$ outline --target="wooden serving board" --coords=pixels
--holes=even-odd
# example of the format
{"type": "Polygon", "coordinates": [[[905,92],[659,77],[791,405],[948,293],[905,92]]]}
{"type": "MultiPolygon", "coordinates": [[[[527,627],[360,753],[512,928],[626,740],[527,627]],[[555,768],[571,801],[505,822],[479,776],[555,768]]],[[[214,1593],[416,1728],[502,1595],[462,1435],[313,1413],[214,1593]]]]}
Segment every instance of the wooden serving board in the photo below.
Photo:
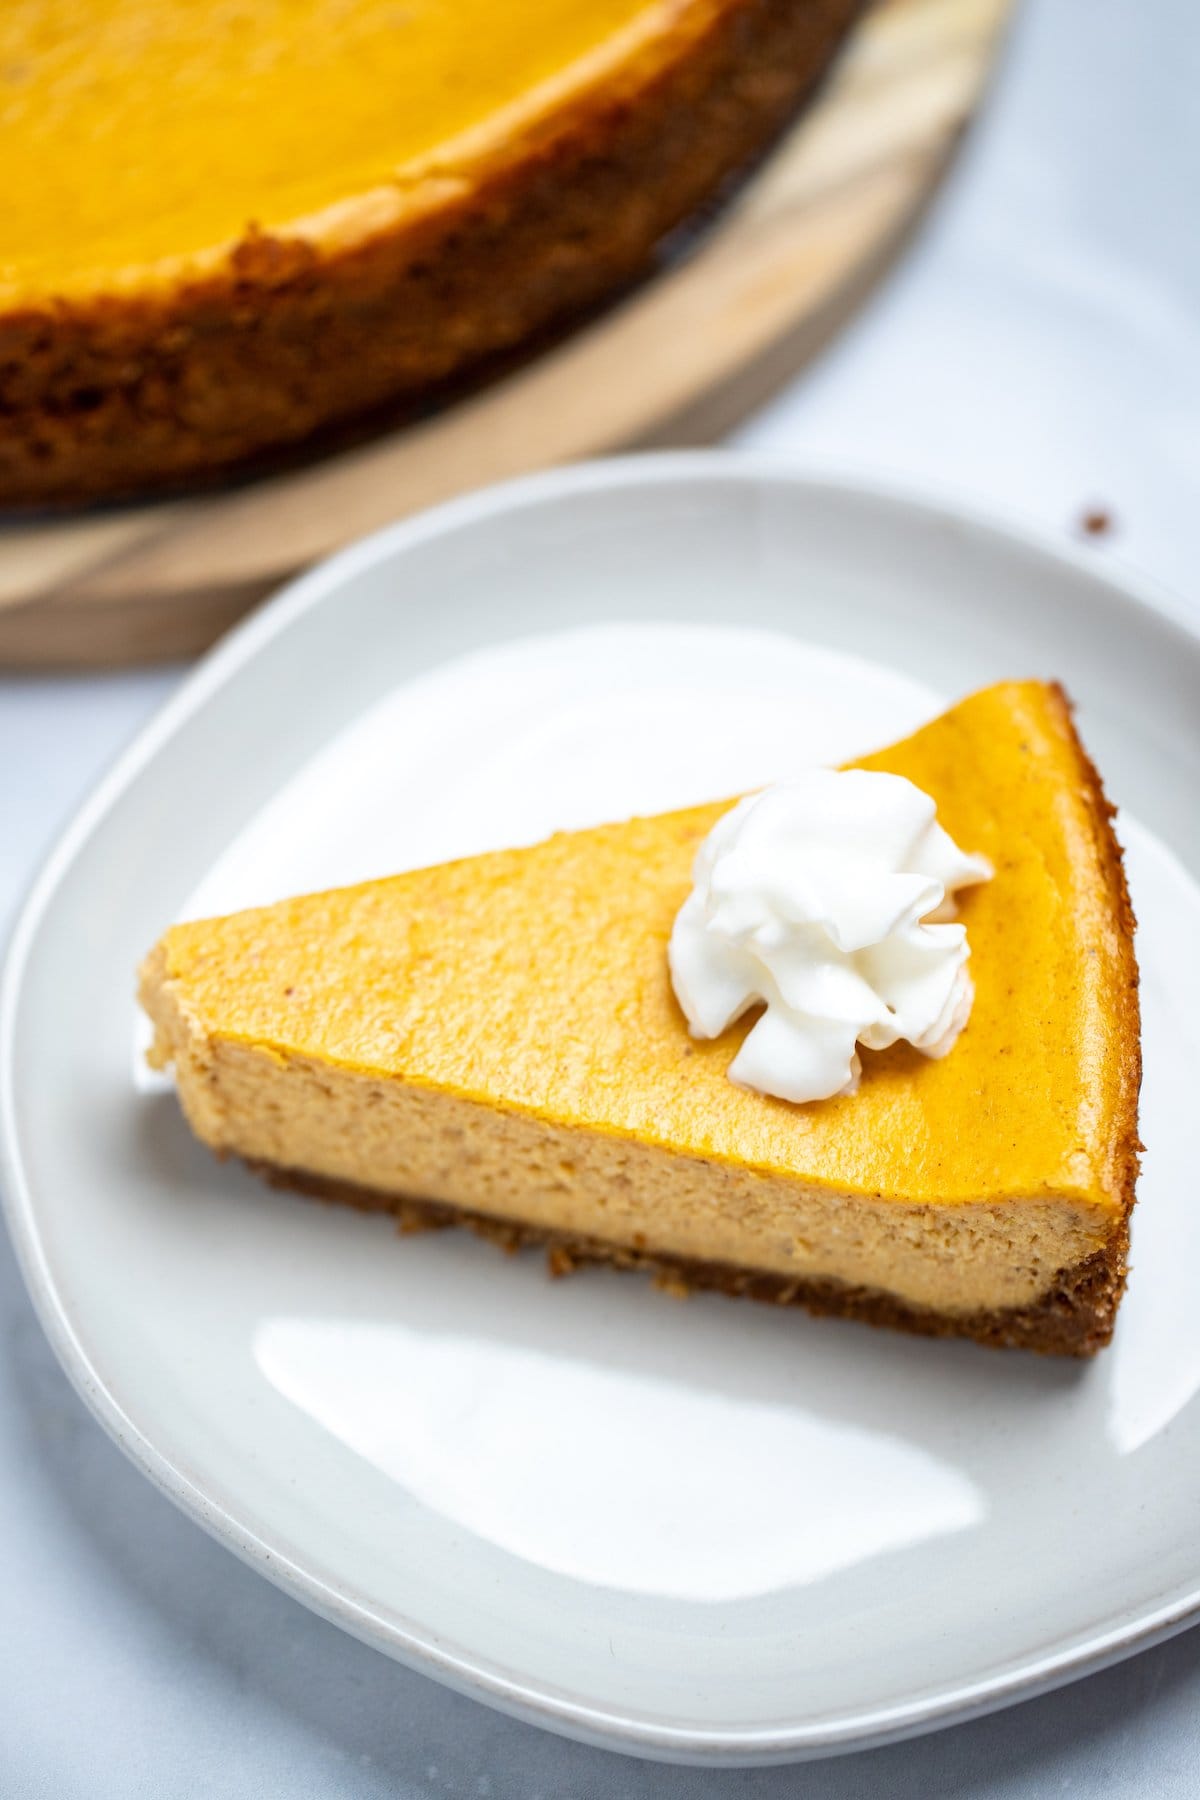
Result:
{"type": "Polygon", "coordinates": [[[1013,0],[877,0],[864,17],[821,95],[687,257],[541,357],[436,416],[320,461],[224,492],[0,527],[0,665],[110,665],[196,653],[282,580],[364,532],[452,495],[521,472],[623,448],[704,442],[727,428],[802,364],[850,312],[905,237],[976,107],[1013,0]]]}

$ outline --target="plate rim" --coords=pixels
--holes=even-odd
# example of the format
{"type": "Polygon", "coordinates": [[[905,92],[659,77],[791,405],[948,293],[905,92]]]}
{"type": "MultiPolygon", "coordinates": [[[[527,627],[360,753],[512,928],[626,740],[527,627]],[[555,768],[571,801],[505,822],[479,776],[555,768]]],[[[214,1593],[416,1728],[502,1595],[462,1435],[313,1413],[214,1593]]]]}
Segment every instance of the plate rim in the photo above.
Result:
{"type": "Polygon", "coordinates": [[[391,524],[342,549],[284,587],[208,652],[112,762],[56,839],[18,907],[0,977],[0,1201],[17,1262],[39,1322],[67,1378],[99,1424],[136,1467],[185,1514],[262,1575],[324,1618],[405,1665],[520,1719],[600,1747],[655,1759],[713,1766],[740,1766],[797,1761],[875,1747],[969,1720],[1099,1671],[1200,1622],[1200,1578],[1169,1600],[1064,1642],[1014,1667],[884,1706],[862,1707],[806,1724],[753,1727],[674,1725],[516,1678],[492,1658],[445,1648],[429,1633],[375,1609],[368,1597],[328,1581],[312,1561],[280,1547],[214,1495],[143,1432],[81,1343],[39,1230],[37,1197],[25,1169],[17,1121],[18,1085],[14,1040],[24,980],[43,920],[78,855],[157,750],[236,672],[261,654],[309,610],[335,598],[340,587],[361,572],[432,539],[518,511],[591,493],[692,483],[789,486],[909,514],[1041,558],[1106,589],[1111,600],[1176,627],[1192,657],[1200,651],[1200,613],[1170,591],[1119,564],[1097,567],[1096,552],[957,496],[812,460],[728,451],[691,451],[622,456],[515,478],[391,524]]]}

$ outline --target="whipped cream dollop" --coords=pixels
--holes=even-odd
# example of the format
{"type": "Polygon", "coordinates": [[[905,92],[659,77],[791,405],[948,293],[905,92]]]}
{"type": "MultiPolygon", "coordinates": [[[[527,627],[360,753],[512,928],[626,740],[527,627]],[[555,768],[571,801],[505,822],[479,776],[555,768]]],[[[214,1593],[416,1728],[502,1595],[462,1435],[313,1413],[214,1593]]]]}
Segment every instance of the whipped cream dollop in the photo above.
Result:
{"type": "Polygon", "coordinates": [[[715,1038],[755,1004],[765,1006],[727,1072],[735,1083],[797,1103],[855,1092],[861,1072],[858,1045],[881,1051],[903,1038],[930,1058],[947,1054],[967,1021],[973,1000],[966,929],[953,920],[955,891],[991,878],[987,860],[962,852],[937,822],[934,800],[904,777],[871,771],[815,769],[742,800],[720,819],[695,855],[692,890],[676,918],[668,950],[673,985],[694,1037],[715,1038]]]}

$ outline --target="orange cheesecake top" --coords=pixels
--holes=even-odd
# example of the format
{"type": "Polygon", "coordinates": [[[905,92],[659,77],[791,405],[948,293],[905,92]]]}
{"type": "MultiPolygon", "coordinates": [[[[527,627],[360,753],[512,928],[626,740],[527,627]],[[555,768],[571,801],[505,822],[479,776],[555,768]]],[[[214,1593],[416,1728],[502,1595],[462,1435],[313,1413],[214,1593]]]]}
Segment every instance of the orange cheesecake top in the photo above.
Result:
{"type": "Polygon", "coordinates": [[[502,141],[522,122],[614,67],[666,52],[672,34],[703,30],[712,0],[346,0],[5,0],[0,21],[0,294],[71,293],[124,270],[127,275],[236,243],[252,224],[273,231],[327,212],[352,196],[374,196],[363,223],[376,228],[415,181],[451,182],[480,132],[502,141]]]}
{"type": "Polygon", "coordinates": [[[976,996],[969,1024],[948,1057],[932,1062],[906,1045],[864,1054],[859,1093],[800,1106],[735,1087],[725,1074],[750,1021],[709,1042],[691,1040],[669,984],[666,948],[675,914],[689,890],[692,855],[728,802],[555,837],[542,843],[171,929],[163,940],[164,970],[187,1016],[206,1033],[345,1070],[395,1077],[554,1120],[865,1195],[946,1202],[1060,1195],[1121,1211],[1134,1154],[1139,1022],[1128,903],[1106,806],[1059,689],[1033,682],[998,685],[973,696],[917,733],[858,765],[902,774],[935,797],[940,821],[959,845],[992,861],[995,879],[962,895],[976,996]]]}

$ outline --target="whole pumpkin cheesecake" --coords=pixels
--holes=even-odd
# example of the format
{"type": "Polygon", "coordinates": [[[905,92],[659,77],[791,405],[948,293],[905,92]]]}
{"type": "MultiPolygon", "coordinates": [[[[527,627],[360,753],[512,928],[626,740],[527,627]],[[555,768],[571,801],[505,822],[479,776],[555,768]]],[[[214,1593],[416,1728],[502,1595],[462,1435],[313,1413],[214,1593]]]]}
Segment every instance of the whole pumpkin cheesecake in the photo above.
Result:
{"type": "Polygon", "coordinates": [[[1130,907],[1107,804],[1060,689],[1031,681],[990,687],[849,772],[823,771],[736,805],[728,801],[555,837],[545,842],[169,929],[142,967],[141,999],[157,1030],[153,1060],[172,1065],[192,1129],[219,1153],[238,1153],[278,1182],[420,1223],[460,1220],[510,1243],[545,1240],[559,1269],[585,1258],[654,1268],[668,1284],[715,1288],[925,1332],[1084,1356],[1108,1340],[1123,1287],[1138,1149],[1139,1017],[1130,907]]]}
{"type": "Polygon", "coordinates": [[[860,0],[380,0],[7,0],[0,20],[0,503],[38,503],[126,493],[218,472],[384,403],[410,399],[586,307],[643,270],[657,242],[771,137],[827,65],[860,0]]]}

